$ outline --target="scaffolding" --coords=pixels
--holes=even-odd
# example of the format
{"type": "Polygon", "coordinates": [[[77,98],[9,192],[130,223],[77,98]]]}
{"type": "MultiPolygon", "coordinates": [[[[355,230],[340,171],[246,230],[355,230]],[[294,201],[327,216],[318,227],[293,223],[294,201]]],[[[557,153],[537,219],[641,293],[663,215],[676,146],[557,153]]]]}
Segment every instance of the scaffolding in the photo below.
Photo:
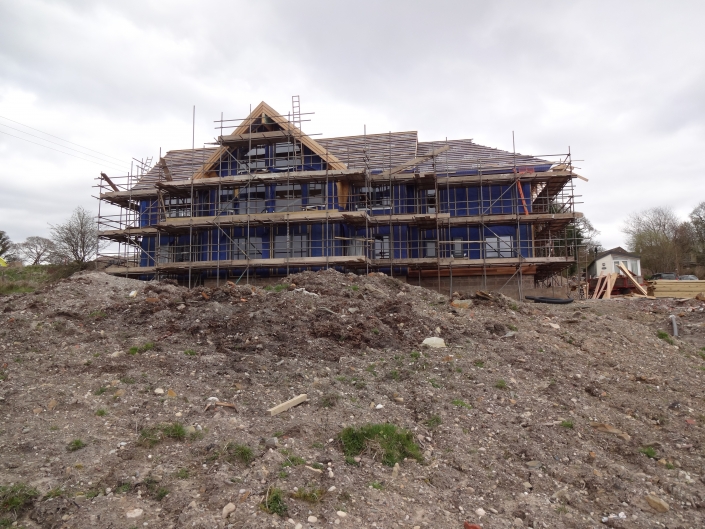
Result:
{"type": "Polygon", "coordinates": [[[221,132],[214,146],[170,152],[152,167],[151,160],[140,160],[125,177],[99,176],[99,237],[114,243],[101,253],[110,265],[107,272],[126,276],[187,279],[189,287],[199,284],[206,278],[219,286],[221,279],[250,283],[257,276],[287,276],[293,271],[333,268],[358,273],[381,271],[429,286],[432,277],[439,292],[453,293],[453,278],[480,277],[482,290],[488,288],[488,277],[507,278],[500,290],[514,281],[521,299],[526,275],[541,283],[573,267],[580,273],[581,242],[574,222],[582,215],[576,212],[573,159],[570,153],[532,156],[481,147],[466,139],[419,143],[410,133],[388,133],[316,140],[317,153],[312,151],[310,136],[303,133],[300,100],[294,95],[291,110],[287,115],[251,111],[246,119],[214,121],[221,132]],[[235,127],[234,133],[223,135],[223,128],[235,127]]]}

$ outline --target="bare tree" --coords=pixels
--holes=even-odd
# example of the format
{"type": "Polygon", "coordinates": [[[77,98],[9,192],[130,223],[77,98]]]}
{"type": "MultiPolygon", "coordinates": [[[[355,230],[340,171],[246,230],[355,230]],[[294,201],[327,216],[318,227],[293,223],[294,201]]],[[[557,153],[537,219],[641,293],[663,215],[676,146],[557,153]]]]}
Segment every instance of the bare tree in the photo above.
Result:
{"type": "Polygon", "coordinates": [[[98,229],[96,220],[90,212],[79,206],[74,211],[71,216],[64,224],[50,225],[53,241],[56,247],[56,254],[68,261],[80,263],[85,263],[95,257],[100,247],[97,235],[98,229]]]}
{"type": "Polygon", "coordinates": [[[16,252],[21,260],[32,265],[36,265],[51,262],[56,248],[55,244],[49,239],[37,236],[29,237],[23,243],[15,244],[16,252]]]}
{"type": "Polygon", "coordinates": [[[10,254],[13,247],[13,244],[9,237],[5,231],[0,230],[0,257],[6,258],[10,254]]]}
{"type": "Polygon", "coordinates": [[[652,272],[661,272],[678,271],[679,266],[686,255],[690,251],[691,231],[689,223],[681,222],[670,208],[656,207],[641,212],[630,214],[622,230],[627,236],[627,244],[630,250],[641,255],[642,267],[652,272]]]}

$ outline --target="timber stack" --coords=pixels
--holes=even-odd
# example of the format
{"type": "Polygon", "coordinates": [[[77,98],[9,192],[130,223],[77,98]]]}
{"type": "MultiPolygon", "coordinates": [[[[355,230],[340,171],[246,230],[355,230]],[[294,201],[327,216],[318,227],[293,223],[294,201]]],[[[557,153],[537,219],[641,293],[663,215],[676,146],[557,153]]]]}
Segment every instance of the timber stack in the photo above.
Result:
{"type": "Polygon", "coordinates": [[[692,298],[705,299],[705,280],[693,281],[667,280],[656,280],[647,282],[647,291],[649,296],[653,296],[657,298],[692,298]]]}

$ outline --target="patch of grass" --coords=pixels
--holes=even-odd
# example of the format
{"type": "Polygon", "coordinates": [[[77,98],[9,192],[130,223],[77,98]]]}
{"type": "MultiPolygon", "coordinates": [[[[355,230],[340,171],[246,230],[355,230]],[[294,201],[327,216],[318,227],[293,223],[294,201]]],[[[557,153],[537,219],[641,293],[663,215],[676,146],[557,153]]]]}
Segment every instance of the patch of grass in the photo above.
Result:
{"type": "Polygon", "coordinates": [[[399,372],[396,370],[389,372],[388,375],[387,375],[389,379],[393,380],[398,381],[400,377],[399,372]]]}
{"type": "Polygon", "coordinates": [[[510,309],[516,312],[517,310],[518,312],[518,307],[516,303],[511,303],[510,305],[510,309]]]}
{"type": "Polygon", "coordinates": [[[175,474],[175,476],[179,479],[180,479],[184,480],[189,478],[190,474],[189,470],[186,468],[180,468],[175,474]]]}
{"type": "Polygon", "coordinates": [[[39,497],[39,493],[37,489],[21,482],[8,486],[0,486],[0,514],[11,513],[16,517],[32,504],[35,499],[39,497]]]}
{"type": "Polygon", "coordinates": [[[431,429],[435,429],[436,428],[442,424],[442,420],[440,416],[436,415],[433,415],[425,422],[426,426],[431,429]]]}
{"type": "Polygon", "coordinates": [[[103,386],[102,386],[95,391],[94,390],[94,395],[95,395],[99,396],[104,394],[108,389],[107,387],[103,386]]]}
{"type": "Polygon", "coordinates": [[[130,491],[132,487],[130,483],[122,483],[115,488],[114,491],[115,494],[122,494],[126,493],[130,491]]]}
{"type": "Polygon", "coordinates": [[[45,495],[43,499],[45,500],[60,497],[64,494],[64,489],[60,487],[56,487],[54,488],[49,490],[45,495]]]}
{"type": "Polygon", "coordinates": [[[359,286],[357,285],[352,285],[351,284],[350,289],[356,292],[359,291],[359,286]]]}
{"type": "Polygon", "coordinates": [[[125,384],[134,384],[136,380],[133,378],[129,376],[124,376],[119,379],[120,381],[121,382],[125,384]]]}
{"type": "Polygon", "coordinates": [[[419,359],[421,355],[420,352],[416,351],[412,351],[410,354],[411,358],[415,360],[419,359]]]}
{"type": "Polygon", "coordinates": [[[472,406],[459,399],[455,399],[451,402],[454,406],[459,407],[463,407],[467,409],[472,409],[472,406]]]}
{"type": "Polygon", "coordinates": [[[383,486],[380,482],[376,481],[375,481],[371,483],[370,482],[369,486],[377,490],[382,490],[383,488],[383,486]]]}
{"type": "Polygon", "coordinates": [[[324,448],[324,444],[320,442],[316,442],[312,443],[311,447],[315,449],[322,449],[324,448]]]}
{"type": "Polygon", "coordinates": [[[643,447],[638,451],[641,453],[652,459],[657,459],[658,455],[656,450],[651,446],[646,446],[648,447],[643,447]]]}
{"type": "Polygon", "coordinates": [[[571,420],[563,420],[559,425],[565,428],[572,429],[574,428],[574,422],[571,420]]]}
{"type": "Polygon", "coordinates": [[[429,379],[429,384],[430,382],[431,386],[437,389],[441,387],[441,385],[434,379],[429,379]]]}
{"type": "Polygon", "coordinates": [[[495,387],[502,390],[507,389],[507,385],[505,381],[502,378],[495,383],[495,387]]]}
{"type": "Polygon", "coordinates": [[[566,514],[568,511],[567,507],[564,505],[560,505],[554,510],[559,514],[566,514]]]}
{"type": "Polygon", "coordinates": [[[284,501],[284,492],[278,488],[268,488],[264,498],[260,504],[260,507],[269,514],[276,514],[283,517],[289,509],[284,501]]]}
{"type": "Polygon", "coordinates": [[[665,341],[671,345],[674,345],[674,341],[668,333],[664,331],[657,331],[657,337],[665,341]]]}
{"type": "Polygon", "coordinates": [[[671,470],[675,469],[675,466],[671,463],[666,463],[665,468],[669,470],[671,470]]]}
{"type": "Polygon", "coordinates": [[[273,433],[273,437],[275,437],[280,438],[284,436],[284,432],[282,431],[277,431],[273,433]]]}
{"type": "Polygon", "coordinates": [[[247,465],[254,459],[254,452],[249,446],[230,442],[225,447],[224,452],[226,460],[231,463],[237,461],[247,465]]]}
{"type": "Polygon", "coordinates": [[[107,315],[104,311],[98,311],[90,312],[89,317],[95,319],[102,319],[108,316],[107,315]]]}
{"type": "Polygon", "coordinates": [[[339,395],[333,393],[327,394],[321,397],[320,406],[324,408],[330,408],[334,407],[337,403],[340,397],[339,395]]]}
{"type": "Polygon", "coordinates": [[[302,487],[292,494],[292,498],[301,500],[310,503],[314,504],[319,502],[326,493],[326,489],[311,487],[312,488],[302,487]]]}
{"type": "Polygon", "coordinates": [[[475,367],[482,368],[484,368],[485,364],[486,363],[482,360],[475,360],[473,363],[475,367]]]}
{"type": "Polygon", "coordinates": [[[516,331],[519,329],[514,325],[510,324],[506,326],[512,331],[516,331]]]}
{"type": "Polygon", "coordinates": [[[50,431],[55,431],[59,430],[59,427],[55,425],[53,425],[50,427],[50,431]]]}
{"type": "Polygon", "coordinates": [[[377,376],[375,369],[376,365],[373,363],[369,365],[365,370],[375,376],[377,376]]]}
{"type": "Polygon", "coordinates": [[[345,463],[351,466],[359,466],[359,463],[356,461],[355,460],[353,456],[345,456],[345,463]]]}
{"type": "Polygon", "coordinates": [[[96,410],[95,415],[101,417],[105,416],[107,413],[105,409],[99,408],[101,409],[96,410]]]}
{"type": "Polygon", "coordinates": [[[278,293],[288,289],[289,285],[284,283],[283,284],[279,284],[272,286],[273,285],[268,285],[263,288],[267,291],[278,293]]]}
{"type": "Polygon", "coordinates": [[[412,458],[421,462],[423,458],[419,446],[415,443],[413,434],[409,431],[388,423],[382,424],[377,423],[365,425],[358,428],[352,427],[345,428],[338,436],[338,440],[346,457],[355,457],[368,450],[376,457],[381,456],[382,463],[387,466],[394,466],[395,463],[400,462],[405,458],[412,458]]]}
{"type": "Polygon", "coordinates": [[[128,354],[133,355],[135,355],[139,353],[143,353],[154,349],[156,345],[152,342],[148,342],[141,346],[134,346],[130,348],[129,347],[128,354]]]}
{"type": "Polygon", "coordinates": [[[67,446],[67,450],[71,452],[76,451],[85,447],[87,445],[80,439],[73,439],[67,446]]]}
{"type": "Polygon", "coordinates": [[[167,439],[172,439],[182,441],[186,438],[186,431],[183,425],[179,422],[163,424],[143,429],[137,443],[143,446],[152,447],[167,439]]]}
{"type": "Polygon", "coordinates": [[[92,499],[98,496],[105,491],[98,489],[93,489],[88,491],[85,494],[86,498],[91,499],[92,499]]]}
{"type": "Polygon", "coordinates": [[[195,356],[197,355],[196,351],[191,349],[187,349],[184,353],[186,355],[191,356],[195,356]]]}
{"type": "Polygon", "coordinates": [[[281,465],[283,468],[303,465],[306,463],[305,459],[298,456],[292,455],[286,455],[286,459],[281,465]]]}
{"type": "Polygon", "coordinates": [[[164,498],[169,494],[169,490],[163,487],[159,487],[155,493],[155,500],[160,501],[164,498]]]}
{"type": "Polygon", "coordinates": [[[375,335],[379,335],[380,333],[379,329],[375,328],[373,328],[372,331],[375,335]]]}

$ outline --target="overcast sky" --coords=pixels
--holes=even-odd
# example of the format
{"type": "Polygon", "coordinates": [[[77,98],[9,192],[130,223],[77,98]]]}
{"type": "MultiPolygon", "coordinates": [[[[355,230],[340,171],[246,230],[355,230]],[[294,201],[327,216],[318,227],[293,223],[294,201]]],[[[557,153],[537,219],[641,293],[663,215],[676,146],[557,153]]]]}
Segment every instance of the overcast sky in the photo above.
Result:
{"type": "Polygon", "coordinates": [[[601,232],[600,240],[607,248],[625,243],[620,228],[628,213],[654,206],[671,206],[683,219],[705,196],[701,157],[705,146],[705,2],[606,2],[396,1],[198,2],[123,0],[119,2],[0,0],[0,225],[16,242],[32,235],[49,236],[48,224],[64,220],[78,204],[98,213],[93,180],[102,170],[110,175],[126,174],[132,158],[158,157],[160,151],[191,147],[192,107],[196,106],[195,143],[201,146],[216,134],[213,121],[220,117],[241,118],[263,99],[283,114],[291,109],[291,95],[301,95],[302,112],[316,112],[303,131],[331,136],[379,132],[417,130],[422,141],[470,137],[480,144],[511,150],[514,130],[518,152],[529,154],[565,153],[569,147],[588,183],[577,183],[581,210],[601,232]],[[26,140],[79,156],[84,160],[41,147],[26,140]],[[8,119],[61,138],[47,136],[8,119]]]}

